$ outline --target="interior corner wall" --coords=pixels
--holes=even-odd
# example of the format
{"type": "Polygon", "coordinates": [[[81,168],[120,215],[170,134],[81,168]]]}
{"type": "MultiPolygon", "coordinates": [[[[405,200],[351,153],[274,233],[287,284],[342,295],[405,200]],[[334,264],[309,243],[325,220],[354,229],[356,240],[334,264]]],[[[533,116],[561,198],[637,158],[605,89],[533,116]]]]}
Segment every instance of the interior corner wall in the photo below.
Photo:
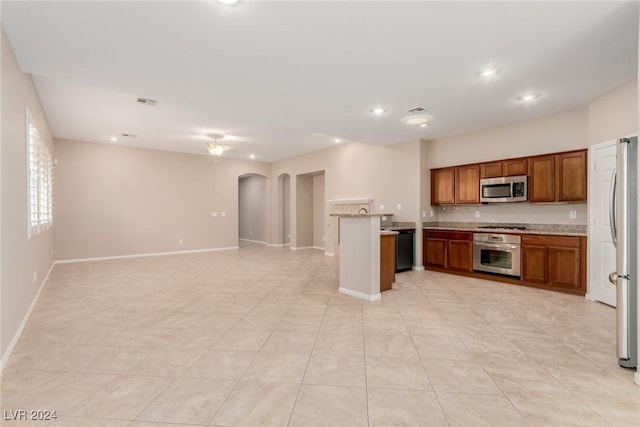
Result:
{"type": "Polygon", "coordinates": [[[56,170],[56,236],[55,243],[56,259],[62,260],[135,255],[179,251],[233,248],[238,246],[238,178],[249,173],[271,176],[271,164],[260,162],[221,158],[215,163],[211,157],[129,147],[114,144],[56,140],[55,146],[58,163],[56,170]]]}
{"type": "Polygon", "coordinates": [[[291,238],[291,197],[290,184],[291,180],[289,175],[283,176],[282,185],[283,185],[282,192],[282,211],[283,209],[282,218],[282,243],[286,244],[290,244],[291,238]]]}
{"type": "Polygon", "coordinates": [[[588,110],[588,144],[592,145],[614,139],[638,133],[638,80],[633,80],[595,99],[589,103],[588,110]]]}
{"type": "MultiPolygon", "coordinates": [[[[1,192],[2,196],[1,215],[1,301],[0,342],[3,368],[12,349],[26,321],[44,281],[53,264],[53,228],[45,231],[27,241],[27,201],[26,136],[26,107],[28,107],[42,139],[48,147],[51,153],[55,156],[52,137],[47,119],[42,108],[31,76],[21,71],[10,43],[3,29],[1,29],[1,124],[2,151],[1,162],[1,192]]],[[[57,227],[56,209],[57,203],[54,207],[54,227],[57,227]]]]}
{"type": "Polygon", "coordinates": [[[267,210],[266,206],[267,198],[267,178],[257,175],[244,177],[239,179],[239,238],[261,242],[266,242],[267,238],[267,210]]]}

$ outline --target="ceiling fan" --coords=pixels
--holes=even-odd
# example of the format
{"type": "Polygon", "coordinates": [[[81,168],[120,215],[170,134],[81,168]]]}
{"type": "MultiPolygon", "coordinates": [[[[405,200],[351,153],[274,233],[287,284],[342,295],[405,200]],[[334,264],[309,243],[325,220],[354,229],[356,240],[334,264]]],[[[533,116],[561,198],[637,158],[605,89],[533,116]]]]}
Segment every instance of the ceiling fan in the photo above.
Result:
{"type": "Polygon", "coordinates": [[[207,153],[216,158],[220,157],[224,152],[232,150],[232,148],[228,146],[222,145],[219,142],[219,140],[224,138],[224,135],[216,134],[206,134],[206,138],[207,137],[213,140],[213,142],[207,142],[207,153]]]}

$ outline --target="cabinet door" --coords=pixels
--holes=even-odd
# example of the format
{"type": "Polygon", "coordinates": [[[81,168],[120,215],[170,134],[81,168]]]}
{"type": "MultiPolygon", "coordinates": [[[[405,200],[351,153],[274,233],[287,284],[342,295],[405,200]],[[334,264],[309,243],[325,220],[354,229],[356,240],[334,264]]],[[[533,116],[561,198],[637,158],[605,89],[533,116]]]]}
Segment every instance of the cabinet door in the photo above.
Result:
{"type": "Polygon", "coordinates": [[[450,204],[455,204],[455,173],[454,168],[445,168],[443,169],[436,169],[431,171],[431,205],[450,204]]]}
{"type": "Polygon", "coordinates": [[[480,202],[479,188],[480,176],[480,169],[479,165],[473,165],[469,166],[455,167],[455,200],[456,204],[476,204],[480,202]]]}
{"type": "Polygon", "coordinates": [[[471,272],[473,264],[472,261],[472,242],[467,241],[452,240],[448,242],[448,267],[450,270],[454,270],[471,272]]]}
{"type": "Polygon", "coordinates": [[[555,193],[555,155],[531,157],[528,162],[529,177],[528,192],[528,198],[530,202],[553,202],[556,200],[555,193]]]}
{"type": "Polygon", "coordinates": [[[497,161],[499,162],[484,163],[480,165],[481,169],[481,178],[486,178],[503,177],[503,162],[497,161]]]}
{"type": "Polygon", "coordinates": [[[550,246],[548,249],[548,280],[549,284],[574,289],[581,288],[580,273],[581,260],[580,257],[580,248],[570,247],[562,247],[550,246]]]}
{"type": "Polygon", "coordinates": [[[558,154],[556,157],[557,177],[558,201],[587,201],[587,153],[585,150],[576,152],[558,154]]]}
{"type": "Polygon", "coordinates": [[[523,245],[521,246],[522,260],[522,280],[528,282],[547,283],[547,269],[548,250],[546,246],[538,245],[523,245]]]}
{"type": "Polygon", "coordinates": [[[507,160],[503,161],[503,176],[511,176],[528,175],[528,162],[526,158],[521,159],[515,159],[507,160]]]}
{"type": "Polygon", "coordinates": [[[395,235],[382,235],[380,238],[380,292],[392,289],[392,284],[395,280],[395,235]]]}
{"type": "Polygon", "coordinates": [[[425,241],[424,256],[424,260],[425,266],[430,266],[440,268],[446,268],[446,240],[442,239],[432,238],[426,238],[425,241]]]}

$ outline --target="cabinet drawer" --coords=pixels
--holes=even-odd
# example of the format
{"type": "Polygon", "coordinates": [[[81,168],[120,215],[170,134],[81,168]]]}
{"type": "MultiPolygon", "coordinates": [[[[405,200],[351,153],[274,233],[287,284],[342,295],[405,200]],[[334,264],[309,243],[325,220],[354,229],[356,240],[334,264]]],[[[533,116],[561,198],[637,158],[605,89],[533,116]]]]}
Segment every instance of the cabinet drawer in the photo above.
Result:
{"type": "Polygon", "coordinates": [[[565,236],[543,235],[523,235],[521,238],[521,242],[524,246],[525,244],[534,245],[540,245],[552,247],[561,247],[580,248],[580,237],[565,236]]]}
{"type": "Polygon", "coordinates": [[[472,240],[473,232],[450,231],[430,230],[424,230],[426,237],[430,239],[440,239],[453,240],[470,241],[472,240]]]}

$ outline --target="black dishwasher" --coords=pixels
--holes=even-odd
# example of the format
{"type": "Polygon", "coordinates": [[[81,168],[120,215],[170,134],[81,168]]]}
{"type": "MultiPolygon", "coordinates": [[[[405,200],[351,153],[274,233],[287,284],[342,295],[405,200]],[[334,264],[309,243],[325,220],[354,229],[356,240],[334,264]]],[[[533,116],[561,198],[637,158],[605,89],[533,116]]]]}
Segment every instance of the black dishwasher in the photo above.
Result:
{"type": "Polygon", "coordinates": [[[395,244],[396,242],[396,272],[401,272],[411,270],[414,263],[414,241],[415,229],[403,229],[399,230],[394,230],[399,233],[396,237],[395,244]]]}

